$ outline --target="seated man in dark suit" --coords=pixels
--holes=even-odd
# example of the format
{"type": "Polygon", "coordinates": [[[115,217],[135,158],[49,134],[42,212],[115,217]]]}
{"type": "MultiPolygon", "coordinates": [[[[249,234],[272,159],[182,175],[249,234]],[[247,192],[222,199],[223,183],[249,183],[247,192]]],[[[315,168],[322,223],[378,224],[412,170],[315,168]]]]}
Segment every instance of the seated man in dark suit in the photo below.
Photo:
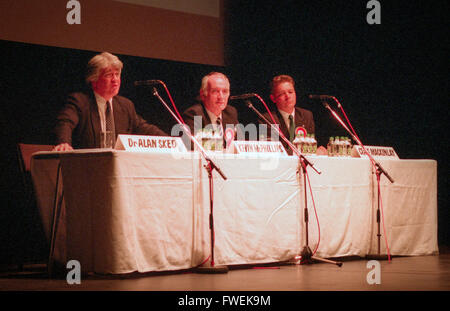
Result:
{"type": "Polygon", "coordinates": [[[64,106],[57,116],[57,122],[55,130],[56,138],[55,151],[67,151],[76,148],[99,148],[101,133],[107,131],[111,132],[113,143],[119,134],[132,134],[145,135],[168,136],[155,125],[149,124],[136,113],[134,105],[129,99],[118,95],[121,82],[121,72],[123,64],[118,57],[106,52],[94,56],[89,62],[88,67],[86,81],[90,86],[91,90],[87,92],[72,93],[68,97],[64,106]]]}
{"type": "Polygon", "coordinates": [[[203,77],[201,85],[199,97],[200,101],[192,106],[185,110],[182,116],[185,122],[189,127],[193,135],[195,135],[197,131],[203,129],[209,125],[213,130],[218,131],[223,134],[225,129],[230,127],[234,129],[235,125],[239,124],[237,109],[227,104],[230,93],[230,84],[228,79],[224,74],[217,72],[213,72],[203,77]]]}
{"type": "MultiPolygon", "coordinates": [[[[309,135],[315,133],[315,125],[312,112],[310,111],[296,106],[296,98],[295,83],[292,77],[285,75],[280,75],[273,78],[270,85],[271,91],[270,99],[276,104],[277,109],[271,112],[276,124],[278,123],[280,132],[288,139],[292,142],[295,137],[295,129],[299,127],[303,127],[309,135]]],[[[280,140],[288,153],[288,154],[292,155],[292,151],[284,140],[280,140]]],[[[275,135],[274,130],[271,132],[268,124],[268,137],[275,135]]],[[[273,122],[268,113],[267,112],[263,114],[266,119],[273,122]]]]}

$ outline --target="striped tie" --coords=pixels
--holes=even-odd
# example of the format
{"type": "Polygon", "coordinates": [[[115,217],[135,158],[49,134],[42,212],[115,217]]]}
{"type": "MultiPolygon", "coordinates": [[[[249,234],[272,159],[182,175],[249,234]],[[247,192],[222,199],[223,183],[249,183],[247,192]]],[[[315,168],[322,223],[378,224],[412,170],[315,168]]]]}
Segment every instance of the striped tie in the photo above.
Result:
{"type": "Polygon", "coordinates": [[[105,122],[105,130],[108,131],[106,132],[111,131],[112,135],[111,136],[114,141],[115,141],[115,132],[114,119],[111,107],[111,103],[109,101],[106,103],[105,122]]]}
{"type": "Polygon", "coordinates": [[[293,117],[292,115],[289,115],[289,134],[290,138],[289,138],[291,142],[294,140],[295,136],[295,127],[293,117]]]}
{"type": "Polygon", "coordinates": [[[216,124],[218,128],[219,132],[219,134],[222,138],[222,140],[223,148],[227,146],[226,145],[224,134],[222,122],[220,117],[219,116],[216,120],[216,124]]]}
{"type": "Polygon", "coordinates": [[[220,136],[223,136],[223,129],[222,122],[220,117],[219,116],[216,120],[217,128],[218,126],[220,136]]]}

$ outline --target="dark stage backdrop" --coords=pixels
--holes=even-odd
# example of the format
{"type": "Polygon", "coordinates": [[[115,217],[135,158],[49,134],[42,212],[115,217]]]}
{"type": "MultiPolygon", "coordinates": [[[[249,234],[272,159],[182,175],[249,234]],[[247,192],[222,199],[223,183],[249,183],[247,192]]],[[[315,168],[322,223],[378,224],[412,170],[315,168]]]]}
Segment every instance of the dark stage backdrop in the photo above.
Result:
{"type": "Polygon", "coordinates": [[[402,159],[434,159],[438,161],[438,216],[439,244],[450,244],[448,197],[449,143],[447,132],[449,119],[448,50],[448,1],[381,1],[381,24],[369,25],[365,19],[370,10],[366,8],[367,1],[236,1],[229,2],[226,26],[226,60],[232,74],[235,91],[242,93],[257,92],[268,101],[268,83],[273,76],[280,74],[289,74],[296,80],[299,105],[311,110],[314,114],[320,144],[325,144],[330,136],[347,134],[321,104],[307,100],[306,94],[326,94],[336,96],[343,106],[353,126],[364,143],[368,145],[393,146],[402,159]]]}
{"type": "MultiPolygon", "coordinates": [[[[87,61],[99,52],[51,47],[0,40],[0,66],[1,70],[0,87],[1,100],[0,111],[1,142],[2,148],[0,167],[2,174],[0,181],[0,263],[14,263],[19,258],[46,258],[45,244],[37,212],[28,206],[18,165],[16,146],[19,142],[37,144],[54,144],[53,130],[56,114],[61,107],[67,94],[85,88],[84,78],[87,61]],[[26,249],[26,254],[21,254],[19,250],[26,249]]],[[[158,125],[169,134],[175,121],[159,101],[151,94],[150,89],[143,87],[136,88],[132,82],[139,80],[158,79],[165,82],[180,113],[190,105],[198,94],[202,77],[212,71],[221,71],[227,74],[227,69],[221,66],[206,65],[151,59],[117,54],[124,64],[120,94],[133,100],[137,110],[147,121],[158,125]]],[[[170,102],[163,88],[158,87],[159,93],[170,106],[170,102]]]]}
{"type": "MultiPolygon", "coordinates": [[[[269,105],[268,83],[275,74],[291,74],[296,81],[299,105],[313,111],[320,143],[325,144],[329,136],[346,134],[320,104],[307,99],[306,94],[330,94],[339,99],[363,142],[369,145],[393,146],[401,158],[419,159],[426,158],[438,160],[438,193],[439,243],[449,245],[448,180],[448,141],[446,133],[448,118],[448,63],[445,15],[448,4],[433,4],[423,1],[381,1],[381,25],[367,25],[367,1],[235,1],[225,4],[225,67],[172,61],[118,54],[124,64],[121,94],[133,100],[139,113],[150,122],[158,124],[168,133],[174,121],[148,90],[135,88],[132,83],[136,80],[159,79],[166,83],[180,111],[184,110],[198,93],[201,77],[213,70],[220,70],[230,77],[232,94],[259,93],[269,105]]],[[[36,214],[26,208],[16,156],[17,142],[44,144],[53,144],[52,132],[55,115],[67,93],[82,87],[86,63],[97,51],[68,49],[0,40],[0,122],[2,151],[0,168],[2,173],[0,184],[0,263],[12,263],[21,258],[46,258],[36,214]],[[39,247],[28,247],[26,253],[21,253],[22,245],[39,247]]],[[[239,102],[232,102],[238,109],[242,123],[255,121],[255,115],[239,102]]],[[[259,102],[253,101],[258,108],[263,109],[259,102]]]]}

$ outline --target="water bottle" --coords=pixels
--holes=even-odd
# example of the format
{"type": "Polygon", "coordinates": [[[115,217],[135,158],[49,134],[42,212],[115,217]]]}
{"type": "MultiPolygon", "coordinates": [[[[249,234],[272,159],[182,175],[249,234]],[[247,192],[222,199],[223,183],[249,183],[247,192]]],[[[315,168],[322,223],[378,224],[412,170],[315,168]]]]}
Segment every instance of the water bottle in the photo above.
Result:
{"type": "Polygon", "coordinates": [[[351,157],[351,155],[353,147],[352,142],[350,138],[348,138],[348,156],[351,157]]]}
{"type": "Polygon", "coordinates": [[[345,141],[343,136],[341,136],[340,139],[339,152],[339,156],[342,157],[346,154],[344,154],[345,146],[345,141]]]}
{"type": "Polygon", "coordinates": [[[333,155],[337,157],[339,156],[339,151],[340,141],[339,136],[336,136],[334,140],[333,149],[333,155]]]}
{"type": "Polygon", "coordinates": [[[316,154],[317,150],[317,142],[315,138],[315,134],[311,134],[312,146],[312,154],[316,154]]]}
{"type": "Polygon", "coordinates": [[[212,150],[212,130],[208,129],[204,129],[203,134],[203,145],[204,149],[208,150],[212,150]]]}
{"type": "Polygon", "coordinates": [[[300,141],[300,134],[297,134],[294,139],[293,142],[292,142],[296,149],[301,152],[300,141]]]}
{"type": "Polygon", "coordinates": [[[303,132],[300,133],[299,143],[300,149],[298,150],[302,153],[305,153],[305,147],[306,149],[305,142],[306,144],[305,138],[303,132]]]}
{"type": "Polygon", "coordinates": [[[309,134],[308,134],[304,137],[303,144],[303,153],[307,154],[311,151],[309,149],[310,145],[309,138],[309,134]]]}
{"type": "Polygon", "coordinates": [[[328,156],[332,157],[333,155],[333,147],[334,141],[333,137],[329,137],[329,141],[327,145],[327,148],[328,156]]]}
{"type": "Polygon", "coordinates": [[[346,157],[348,156],[349,144],[348,137],[344,137],[344,142],[345,142],[343,151],[343,155],[346,157]]]}
{"type": "Polygon", "coordinates": [[[221,136],[219,131],[216,131],[214,134],[214,150],[217,151],[223,151],[223,138],[222,134],[221,136]]]}
{"type": "Polygon", "coordinates": [[[343,155],[344,156],[346,157],[348,154],[349,143],[348,142],[348,137],[343,137],[344,140],[343,155]]]}

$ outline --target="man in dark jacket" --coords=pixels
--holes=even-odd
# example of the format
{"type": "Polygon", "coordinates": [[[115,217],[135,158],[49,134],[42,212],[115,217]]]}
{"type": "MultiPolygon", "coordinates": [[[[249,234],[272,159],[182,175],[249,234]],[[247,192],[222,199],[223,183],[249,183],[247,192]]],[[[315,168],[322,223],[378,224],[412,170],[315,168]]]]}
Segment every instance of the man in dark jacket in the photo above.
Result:
{"type": "Polygon", "coordinates": [[[231,128],[235,131],[235,126],[239,123],[237,109],[227,104],[230,93],[230,84],[228,79],[224,74],[217,72],[213,72],[203,77],[199,95],[200,101],[184,111],[183,118],[190,129],[192,134],[195,135],[197,131],[209,126],[213,130],[223,134],[227,128],[231,128]]]}
{"type": "Polygon", "coordinates": [[[101,133],[110,132],[114,143],[118,134],[132,134],[164,136],[168,135],[156,126],[148,123],[137,114],[133,103],[128,99],[118,95],[121,82],[121,72],[123,64],[118,57],[107,52],[104,52],[95,56],[89,61],[86,80],[92,89],[86,93],[73,93],[69,95],[63,108],[59,113],[55,130],[56,138],[55,151],[67,151],[76,148],[101,148],[101,133]]]}
{"type": "MultiPolygon", "coordinates": [[[[271,89],[270,99],[276,104],[277,109],[271,112],[275,122],[279,127],[280,132],[288,139],[292,141],[294,137],[292,136],[298,127],[304,128],[309,135],[315,133],[315,126],[312,112],[310,111],[296,106],[297,101],[294,80],[289,75],[280,75],[273,78],[270,85],[271,89]]],[[[280,139],[288,154],[292,154],[292,151],[284,141],[280,139]]],[[[268,113],[264,113],[265,118],[272,123],[273,121],[268,113]]],[[[272,133],[269,131],[268,137],[275,135],[272,129],[272,133]]]]}

